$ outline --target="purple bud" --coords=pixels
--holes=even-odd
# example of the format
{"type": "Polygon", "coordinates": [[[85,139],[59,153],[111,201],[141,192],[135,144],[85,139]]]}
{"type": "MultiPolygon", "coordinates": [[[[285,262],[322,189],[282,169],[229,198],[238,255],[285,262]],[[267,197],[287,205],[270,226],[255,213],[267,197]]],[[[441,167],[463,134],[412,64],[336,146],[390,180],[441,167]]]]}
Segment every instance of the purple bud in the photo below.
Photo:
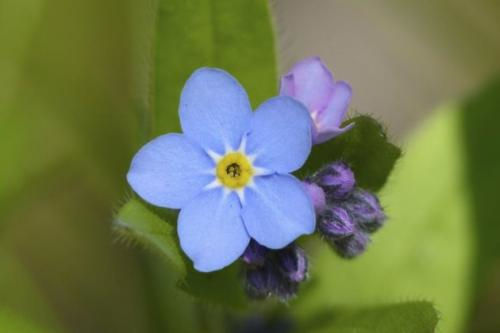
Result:
{"type": "Polygon", "coordinates": [[[312,177],[313,181],[323,189],[326,195],[327,201],[345,199],[353,191],[355,184],[354,174],[347,164],[341,161],[337,161],[327,165],[321,169],[312,177]]]}
{"type": "Polygon", "coordinates": [[[320,212],[325,208],[326,204],[325,194],[322,188],[317,185],[313,183],[306,182],[302,182],[306,191],[310,197],[311,199],[316,212],[318,213],[320,212]]]}
{"type": "Polygon", "coordinates": [[[339,255],[346,258],[353,258],[359,255],[365,251],[370,239],[368,235],[362,231],[357,231],[350,236],[343,238],[335,240],[330,240],[330,243],[339,255]]]}
{"type": "Polygon", "coordinates": [[[376,195],[370,192],[360,189],[356,189],[352,194],[342,205],[349,213],[359,227],[366,231],[371,233],[376,231],[382,226],[386,219],[386,216],[376,195]]]}
{"type": "Polygon", "coordinates": [[[242,256],[242,259],[246,264],[251,265],[260,266],[264,265],[268,251],[267,247],[262,246],[252,239],[246,249],[242,256]]]}
{"type": "Polygon", "coordinates": [[[294,296],[298,289],[298,284],[291,281],[282,275],[280,271],[276,269],[272,263],[268,261],[265,266],[254,269],[248,269],[246,273],[246,287],[247,293],[250,297],[259,299],[274,295],[283,300],[287,300],[294,296]]]}
{"type": "Polygon", "coordinates": [[[273,289],[273,294],[281,300],[283,301],[287,301],[294,297],[297,294],[298,290],[298,283],[287,279],[283,279],[281,284],[274,291],[273,289]]]}
{"type": "Polygon", "coordinates": [[[308,266],[308,262],[307,257],[304,251],[299,247],[295,245],[292,245],[278,252],[277,256],[277,260],[278,266],[283,275],[293,282],[301,282],[305,280],[307,276],[308,266]]]}
{"type": "Polygon", "coordinates": [[[353,221],[348,213],[344,208],[336,206],[328,208],[321,213],[318,217],[318,230],[324,235],[331,238],[336,239],[346,237],[352,235],[355,231],[355,225],[353,221]]]}
{"type": "Polygon", "coordinates": [[[272,275],[266,267],[261,268],[253,269],[248,269],[246,273],[246,289],[249,296],[253,298],[264,298],[270,295],[271,289],[270,284],[276,285],[279,283],[271,279],[278,279],[278,276],[272,275]]]}

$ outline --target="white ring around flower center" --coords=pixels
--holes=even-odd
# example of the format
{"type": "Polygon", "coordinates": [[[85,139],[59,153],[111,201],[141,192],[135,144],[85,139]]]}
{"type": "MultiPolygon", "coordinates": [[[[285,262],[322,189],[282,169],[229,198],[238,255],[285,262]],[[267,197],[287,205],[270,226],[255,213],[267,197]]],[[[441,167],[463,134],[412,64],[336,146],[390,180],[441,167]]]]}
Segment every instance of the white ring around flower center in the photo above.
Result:
{"type": "Polygon", "coordinates": [[[211,157],[214,162],[214,168],[209,172],[215,176],[214,181],[208,184],[204,189],[210,189],[222,187],[226,196],[235,191],[243,204],[244,200],[244,191],[247,187],[251,188],[255,186],[254,177],[268,175],[272,173],[270,170],[255,166],[254,162],[257,158],[257,154],[253,155],[246,154],[246,134],[242,140],[238,149],[234,150],[228,145],[226,145],[225,152],[221,155],[213,151],[207,151],[207,154],[211,157]],[[232,170],[227,168],[234,166],[232,165],[236,163],[240,173],[239,175],[230,175],[232,170]],[[227,175],[222,174],[227,172],[227,175]]]}

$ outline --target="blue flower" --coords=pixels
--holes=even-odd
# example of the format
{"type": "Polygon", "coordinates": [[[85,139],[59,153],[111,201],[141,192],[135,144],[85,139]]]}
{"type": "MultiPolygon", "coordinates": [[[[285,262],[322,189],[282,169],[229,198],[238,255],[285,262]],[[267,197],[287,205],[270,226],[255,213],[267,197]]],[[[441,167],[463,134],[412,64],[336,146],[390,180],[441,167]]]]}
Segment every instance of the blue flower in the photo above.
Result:
{"type": "Polygon", "coordinates": [[[241,256],[252,238],[269,249],[279,249],[285,247],[301,235],[313,233],[315,226],[315,215],[312,203],[300,182],[289,174],[303,166],[311,150],[311,121],[308,112],[303,105],[289,97],[282,96],[269,99],[252,112],[246,92],[232,76],[220,69],[203,68],[194,72],[185,85],[181,95],[179,113],[183,134],[167,134],[156,138],[141,148],[134,158],[127,176],[129,184],[146,201],[154,205],[180,210],[177,227],[181,248],[193,262],[196,269],[205,272],[217,270],[230,264],[241,256]]]}

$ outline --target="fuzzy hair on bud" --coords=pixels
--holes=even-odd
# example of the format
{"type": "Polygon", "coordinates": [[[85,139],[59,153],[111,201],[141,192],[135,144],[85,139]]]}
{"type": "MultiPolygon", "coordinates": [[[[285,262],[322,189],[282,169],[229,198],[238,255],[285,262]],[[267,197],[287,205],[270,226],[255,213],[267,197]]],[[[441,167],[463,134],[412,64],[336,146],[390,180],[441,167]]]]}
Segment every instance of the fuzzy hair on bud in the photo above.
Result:
{"type": "Polygon", "coordinates": [[[318,231],[325,236],[330,237],[334,239],[338,239],[352,235],[355,231],[355,224],[351,217],[345,209],[341,207],[336,206],[326,208],[318,217],[318,231]]]}
{"type": "Polygon", "coordinates": [[[325,193],[327,201],[340,200],[347,198],[353,190],[356,184],[354,175],[352,171],[346,163],[341,161],[336,161],[325,166],[312,176],[312,181],[323,189],[325,193]]]}
{"type": "Polygon", "coordinates": [[[339,255],[345,258],[353,258],[358,256],[363,253],[366,249],[370,241],[370,237],[362,231],[358,231],[353,234],[347,237],[339,239],[330,239],[329,242],[330,244],[339,255]]]}
{"type": "Polygon", "coordinates": [[[301,282],[305,280],[307,276],[308,268],[308,262],[307,257],[303,249],[293,244],[287,248],[281,251],[277,254],[277,258],[278,266],[284,276],[285,275],[291,282],[301,282]]]}
{"type": "Polygon", "coordinates": [[[360,189],[356,189],[346,201],[342,203],[342,207],[350,214],[360,228],[367,232],[372,233],[378,230],[384,223],[386,219],[386,216],[376,195],[368,191],[360,189]]]}

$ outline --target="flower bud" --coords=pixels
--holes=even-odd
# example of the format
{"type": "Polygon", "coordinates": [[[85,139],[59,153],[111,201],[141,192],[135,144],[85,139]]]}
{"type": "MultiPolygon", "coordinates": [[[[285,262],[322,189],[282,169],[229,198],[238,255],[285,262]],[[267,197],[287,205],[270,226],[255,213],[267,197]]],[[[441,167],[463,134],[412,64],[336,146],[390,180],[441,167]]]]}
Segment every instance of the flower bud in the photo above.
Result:
{"type": "Polygon", "coordinates": [[[318,144],[329,140],[349,130],[354,124],[350,124],[344,127],[341,127],[342,122],[348,110],[352,95],[352,91],[351,87],[347,82],[335,80],[332,74],[319,57],[311,57],[303,60],[294,65],[290,71],[285,75],[281,79],[280,95],[289,96],[303,103],[310,113],[312,120],[312,138],[313,144],[318,144]]]}
{"type": "Polygon", "coordinates": [[[323,189],[326,195],[327,201],[346,199],[352,191],[355,185],[355,180],[353,172],[345,162],[337,161],[325,166],[316,173],[313,177],[313,181],[323,189]]]}
{"type": "Polygon", "coordinates": [[[364,230],[371,233],[376,231],[382,226],[386,219],[386,216],[382,208],[376,195],[368,191],[360,189],[356,189],[352,194],[342,205],[348,212],[355,221],[358,226],[364,230]]]}
{"type": "Polygon", "coordinates": [[[299,283],[286,279],[283,279],[281,283],[278,286],[272,293],[282,301],[287,301],[297,295],[299,283]]]}
{"type": "Polygon", "coordinates": [[[320,232],[322,234],[333,239],[337,239],[345,237],[352,235],[355,231],[355,225],[353,221],[348,213],[344,208],[338,206],[334,206],[326,209],[318,216],[318,229],[320,232]]]}
{"type": "Polygon", "coordinates": [[[242,256],[242,260],[248,265],[263,266],[265,262],[268,251],[267,247],[262,246],[252,239],[244,252],[242,256]]]}
{"type": "Polygon", "coordinates": [[[359,255],[365,251],[370,239],[368,235],[362,231],[356,231],[355,233],[347,237],[335,240],[331,239],[330,242],[331,245],[336,251],[339,255],[345,258],[353,258],[359,255]]]}
{"type": "Polygon", "coordinates": [[[304,251],[299,247],[293,244],[277,253],[277,263],[279,268],[283,275],[293,282],[301,282],[305,280],[307,276],[308,266],[308,262],[307,257],[304,251]]]}
{"type": "Polygon", "coordinates": [[[306,191],[310,197],[311,199],[316,212],[318,213],[320,212],[325,208],[326,204],[325,194],[322,188],[317,185],[317,184],[306,182],[302,182],[306,191]]]}
{"type": "Polygon", "coordinates": [[[287,300],[294,296],[298,289],[298,285],[292,281],[288,280],[285,276],[283,276],[279,270],[275,268],[271,262],[267,261],[263,267],[258,267],[254,269],[248,269],[246,273],[246,287],[247,293],[251,298],[261,299],[269,296],[274,295],[283,300],[287,300]]]}
{"type": "Polygon", "coordinates": [[[246,272],[246,289],[249,296],[253,298],[264,298],[268,296],[270,292],[270,284],[274,284],[275,282],[269,280],[277,278],[276,276],[271,275],[269,271],[264,267],[253,269],[248,269],[246,272]]]}

